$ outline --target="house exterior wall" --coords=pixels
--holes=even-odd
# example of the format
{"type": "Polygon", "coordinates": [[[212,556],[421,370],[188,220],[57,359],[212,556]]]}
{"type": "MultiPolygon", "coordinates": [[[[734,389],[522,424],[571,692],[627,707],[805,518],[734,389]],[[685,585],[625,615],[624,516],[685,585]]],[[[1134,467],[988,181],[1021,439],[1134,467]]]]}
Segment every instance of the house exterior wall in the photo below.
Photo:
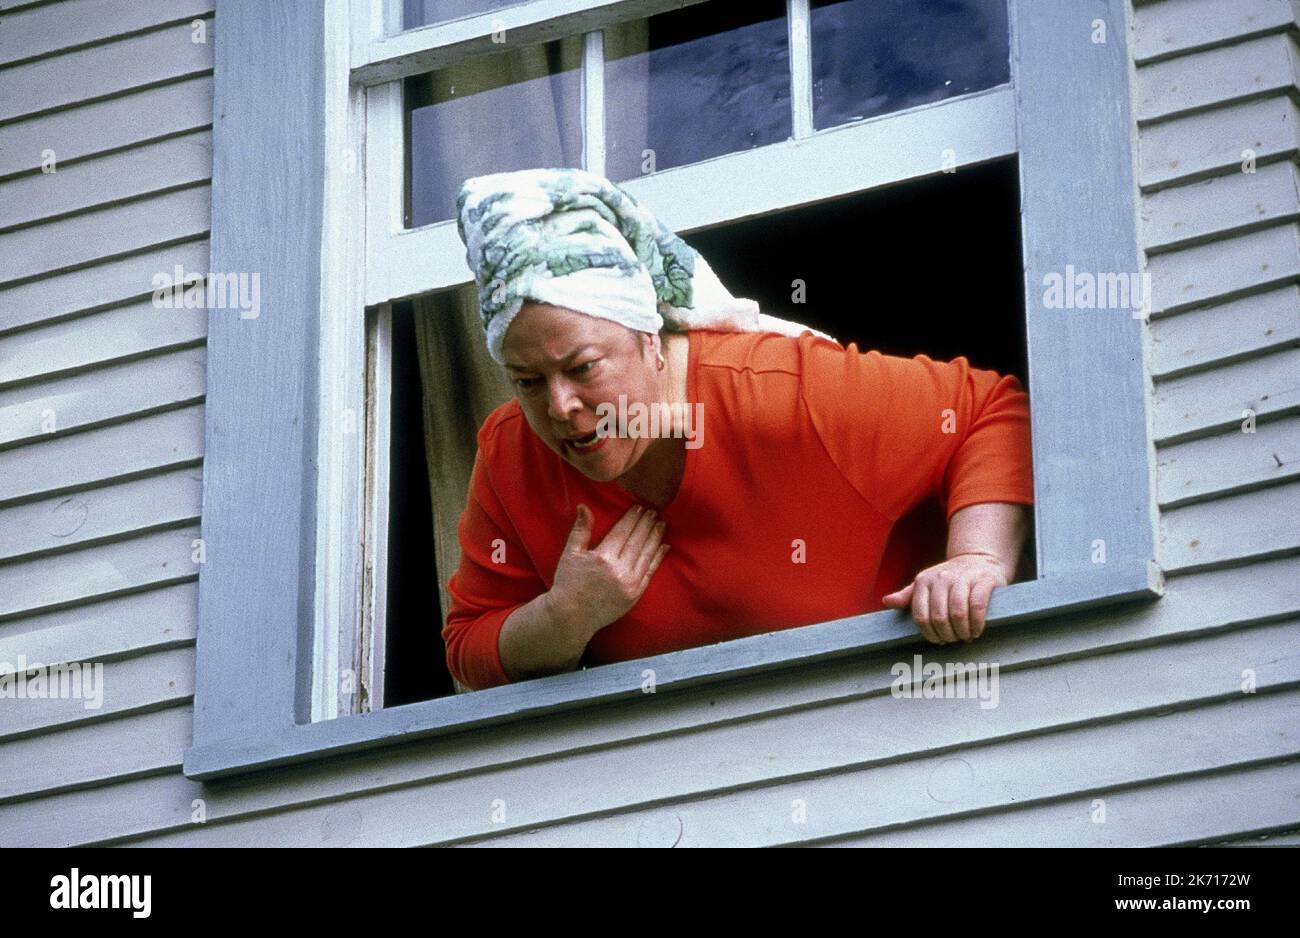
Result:
{"type": "Polygon", "coordinates": [[[975,700],[903,700],[889,694],[897,651],[594,708],[549,720],[545,740],[526,722],[203,785],[180,773],[191,735],[205,368],[203,311],[154,308],[148,283],[154,273],[207,270],[213,2],[62,0],[0,11],[0,662],[104,662],[104,706],[88,711],[79,700],[0,701],[0,840],[7,845],[98,844],[286,845],[577,844],[1145,845],[1300,840],[1300,291],[1300,160],[1297,5],[1287,0],[1154,0],[1132,9],[1133,105],[1141,238],[1155,291],[1145,350],[1165,596],[1156,602],[1006,626],[961,649],[916,648],[928,659],[999,663],[999,706],[983,710],[975,700]],[[47,148],[60,160],[55,175],[35,173],[47,148]],[[193,18],[207,22],[208,43],[193,43],[193,18]],[[1241,432],[1246,410],[1255,413],[1255,433],[1241,432]],[[1253,672],[1256,692],[1241,693],[1244,672],[1253,672]]]}

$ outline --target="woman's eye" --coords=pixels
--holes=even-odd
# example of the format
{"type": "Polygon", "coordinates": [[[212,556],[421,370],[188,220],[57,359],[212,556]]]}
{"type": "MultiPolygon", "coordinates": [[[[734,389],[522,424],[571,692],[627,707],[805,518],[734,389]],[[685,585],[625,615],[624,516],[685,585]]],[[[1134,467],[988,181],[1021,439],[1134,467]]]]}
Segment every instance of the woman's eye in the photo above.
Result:
{"type": "Polygon", "coordinates": [[[577,374],[583,374],[590,370],[595,365],[595,360],[578,365],[571,369],[571,372],[577,374]]]}
{"type": "Polygon", "coordinates": [[[535,386],[539,379],[535,378],[520,378],[515,380],[515,382],[520,389],[527,390],[535,386]]]}

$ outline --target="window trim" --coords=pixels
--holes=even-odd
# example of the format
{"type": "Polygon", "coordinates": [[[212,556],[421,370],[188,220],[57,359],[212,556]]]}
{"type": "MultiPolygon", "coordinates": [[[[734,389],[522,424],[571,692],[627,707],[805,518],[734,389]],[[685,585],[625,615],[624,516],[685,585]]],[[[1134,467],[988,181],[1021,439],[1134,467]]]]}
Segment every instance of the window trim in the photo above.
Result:
{"type": "MultiPolygon", "coordinates": [[[[262,315],[249,321],[216,309],[210,316],[202,530],[207,554],[200,573],[193,746],[184,753],[184,774],[204,780],[642,696],[643,671],[654,669],[656,693],[870,652],[920,640],[907,611],[887,610],[366,713],[346,713],[350,701],[322,677],[364,659],[344,635],[361,614],[362,590],[341,596],[338,585],[359,579],[343,546],[365,517],[365,432],[347,432],[320,415],[365,414],[364,377],[329,368],[329,349],[365,335],[365,231],[361,163],[367,91],[350,77],[349,36],[366,35],[383,0],[355,0],[350,14],[344,4],[226,0],[219,11],[224,41],[217,45],[211,254],[213,271],[263,271],[262,315]],[[267,172],[269,153],[293,160],[292,172],[267,172]],[[304,220],[290,232],[285,218],[304,220]]],[[[1043,310],[1042,276],[1070,264],[1089,271],[1139,271],[1125,0],[1010,0],[1012,85],[908,112],[932,117],[1013,100],[1021,180],[1039,579],[996,590],[987,613],[989,629],[1162,595],[1162,574],[1154,560],[1154,457],[1147,429],[1142,320],[1123,311],[1043,310]],[[1094,19],[1107,21],[1107,43],[1097,47],[1088,39],[1094,19]],[[1069,494],[1105,490],[1105,499],[1072,505],[1069,494]],[[1081,207],[1068,199],[1074,185],[1098,195],[1081,207]],[[1087,458],[1088,443],[1107,442],[1107,462],[1087,458]],[[1106,563],[1091,562],[1096,539],[1106,541],[1106,563]],[[1067,167],[1071,186],[1057,185],[1067,167]]],[[[649,8],[648,0],[537,0],[496,14],[553,7],[649,8]]],[[[819,133],[798,143],[803,154],[817,137],[887,132],[896,115],[819,133]]],[[[669,184],[671,169],[628,185],[654,204],[656,186],[669,184]]]]}

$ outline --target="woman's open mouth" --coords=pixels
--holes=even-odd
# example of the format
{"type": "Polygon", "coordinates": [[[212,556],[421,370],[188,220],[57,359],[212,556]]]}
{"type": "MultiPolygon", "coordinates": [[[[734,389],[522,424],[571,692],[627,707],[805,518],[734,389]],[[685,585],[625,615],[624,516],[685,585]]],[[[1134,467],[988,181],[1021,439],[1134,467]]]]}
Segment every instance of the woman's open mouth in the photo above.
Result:
{"type": "Polygon", "coordinates": [[[567,439],[563,440],[565,448],[576,454],[583,455],[594,452],[599,449],[606,443],[606,439],[599,437],[597,431],[593,430],[589,435],[575,439],[567,439]]]}

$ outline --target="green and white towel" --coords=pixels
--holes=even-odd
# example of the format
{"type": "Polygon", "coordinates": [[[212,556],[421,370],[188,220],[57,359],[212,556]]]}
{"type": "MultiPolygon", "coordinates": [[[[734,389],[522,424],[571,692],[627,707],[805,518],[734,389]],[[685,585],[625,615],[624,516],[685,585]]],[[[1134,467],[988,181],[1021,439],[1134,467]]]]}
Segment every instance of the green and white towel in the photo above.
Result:
{"type": "Polygon", "coordinates": [[[816,329],[761,313],[755,300],[734,297],[720,282],[703,257],[624,190],[600,176],[574,168],[536,169],[477,176],[466,180],[457,195],[457,230],[467,249],[467,262],[475,274],[481,315],[491,356],[501,364],[504,335],[526,299],[546,303],[619,322],[639,331],[710,329],[724,331],[771,332],[795,337],[806,331],[830,339],[816,329]]]}

